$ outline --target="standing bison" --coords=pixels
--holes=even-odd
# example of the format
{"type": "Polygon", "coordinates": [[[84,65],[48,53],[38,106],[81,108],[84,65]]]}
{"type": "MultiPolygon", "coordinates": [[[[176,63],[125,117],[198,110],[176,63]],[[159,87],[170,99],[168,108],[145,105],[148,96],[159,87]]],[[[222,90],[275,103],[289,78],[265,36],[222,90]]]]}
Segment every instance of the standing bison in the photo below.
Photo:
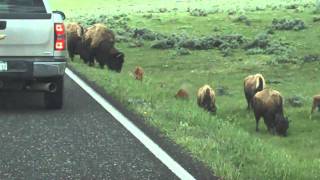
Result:
{"type": "Polygon", "coordinates": [[[85,63],[89,63],[90,67],[94,65],[94,59],[96,59],[102,69],[106,64],[109,69],[117,72],[121,72],[122,67],[124,60],[124,53],[120,52],[114,47],[115,41],[115,37],[114,33],[103,24],[96,24],[91,27],[87,29],[83,36],[80,51],[80,56],[84,61],[85,63]]]}
{"type": "Polygon", "coordinates": [[[74,55],[79,54],[80,52],[81,43],[83,34],[84,34],[84,30],[83,28],[80,24],[76,23],[70,23],[66,26],[67,38],[67,47],[69,56],[73,62],[74,55]]]}
{"type": "Polygon", "coordinates": [[[213,89],[208,85],[205,85],[200,88],[199,89],[197,95],[197,102],[199,106],[210,112],[215,113],[217,109],[215,103],[215,93],[213,89]]]}
{"type": "Polygon", "coordinates": [[[144,72],[143,68],[139,66],[137,66],[134,72],[135,79],[138,80],[142,81],[143,80],[144,72]]]}
{"type": "Polygon", "coordinates": [[[277,91],[269,89],[265,89],[255,94],[254,98],[253,96],[252,104],[256,121],[256,131],[260,131],[259,130],[258,126],[260,118],[263,117],[266,125],[268,129],[268,131],[274,134],[275,132],[280,135],[286,136],[287,134],[287,130],[289,127],[289,123],[288,119],[284,117],[283,110],[283,99],[280,93],[277,91]]]}
{"type": "Polygon", "coordinates": [[[247,102],[248,106],[247,107],[248,111],[252,106],[252,99],[257,92],[262,91],[265,87],[265,81],[264,77],[260,74],[254,74],[256,75],[251,75],[247,76],[244,80],[244,92],[247,102]]]}
{"type": "Polygon", "coordinates": [[[312,115],[317,108],[319,109],[320,105],[320,95],[316,95],[314,96],[313,97],[313,101],[312,106],[311,113],[312,115]]]}

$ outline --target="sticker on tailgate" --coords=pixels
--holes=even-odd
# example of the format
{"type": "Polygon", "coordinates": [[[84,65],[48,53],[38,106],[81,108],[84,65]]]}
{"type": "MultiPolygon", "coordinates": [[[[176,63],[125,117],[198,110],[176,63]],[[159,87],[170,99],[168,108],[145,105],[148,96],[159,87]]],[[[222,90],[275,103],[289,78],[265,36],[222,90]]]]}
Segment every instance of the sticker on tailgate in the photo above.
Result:
{"type": "Polygon", "coordinates": [[[8,70],[7,66],[8,68],[7,63],[8,62],[1,61],[0,62],[0,72],[6,71],[8,70]]]}

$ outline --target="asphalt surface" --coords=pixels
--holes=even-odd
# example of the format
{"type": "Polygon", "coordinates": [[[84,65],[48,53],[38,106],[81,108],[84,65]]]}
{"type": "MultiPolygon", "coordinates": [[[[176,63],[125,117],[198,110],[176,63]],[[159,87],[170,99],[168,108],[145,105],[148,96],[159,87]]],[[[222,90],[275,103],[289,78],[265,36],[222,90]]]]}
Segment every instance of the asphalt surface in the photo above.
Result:
{"type": "Polygon", "coordinates": [[[177,177],[127,131],[111,116],[92,99],[77,85],[70,79],[66,76],[65,81],[65,102],[63,110],[44,110],[43,99],[43,94],[39,93],[0,93],[0,179],[118,179],[177,179],[177,177]]]}

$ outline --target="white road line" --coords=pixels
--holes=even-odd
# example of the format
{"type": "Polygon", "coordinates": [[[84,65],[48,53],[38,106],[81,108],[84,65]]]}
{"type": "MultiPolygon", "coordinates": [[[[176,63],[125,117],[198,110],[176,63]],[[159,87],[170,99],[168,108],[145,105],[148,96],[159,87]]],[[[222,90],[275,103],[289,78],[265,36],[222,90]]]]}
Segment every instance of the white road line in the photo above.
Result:
{"type": "Polygon", "coordinates": [[[75,74],[69,69],[67,68],[65,72],[70,78],[74,81],[83,89],[95,100],[107,111],[118,121],[133,135],[152,153],[165,165],[177,176],[181,179],[186,180],[194,180],[196,179],[179,164],[172,158],[160,147],[147,136],[138,128],[127,118],[120,112],[108,102],[99,94],[94,90],[86,83],[82,80],[75,74]]]}

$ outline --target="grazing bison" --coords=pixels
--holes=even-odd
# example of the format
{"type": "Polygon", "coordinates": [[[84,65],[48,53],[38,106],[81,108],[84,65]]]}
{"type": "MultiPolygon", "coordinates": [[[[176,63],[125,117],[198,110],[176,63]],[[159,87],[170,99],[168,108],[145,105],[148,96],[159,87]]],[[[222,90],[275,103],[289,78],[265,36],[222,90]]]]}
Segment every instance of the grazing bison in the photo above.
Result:
{"type": "Polygon", "coordinates": [[[106,64],[109,69],[114,71],[121,72],[122,67],[124,60],[124,53],[120,52],[114,47],[115,41],[115,37],[113,32],[105,26],[101,24],[95,24],[95,25],[87,29],[83,36],[82,40],[82,44],[81,48],[80,53],[81,58],[83,59],[85,63],[89,63],[90,67],[94,65],[94,59],[96,59],[102,69],[106,64]]]}
{"type": "Polygon", "coordinates": [[[176,93],[175,98],[180,99],[188,99],[189,97],[189,93],[184,89],[178,89],[180,90],[176,93]]]}
{"type": "Polygon", "coordinates": [[[217,109],[215,103],[215,93],[213,89],[208,85],[205,85],[199,89],[197,95],[197,102],[199,106],[210,112],[211,112],[215,113],[217,109]]]}
{"type": "Polygon", "coordinates": [[[141,80],[143,80],[144,70],[141,68],[143,67],[137,66],[134,72],[135,78],[137,80],[143,81],[141,80]]]}
{"type": "Polygon", "coordinates": [[[254,74],[256,75],[251,75],[247,76],[244,80],[244,92],[247,102],[248,106],[247,109],[249,110],[252,106],[252,99],[257,92],[262,91],[265,87],[265,81],[264,77],[260,74],[254,74]]]}
{"type": "Polygon", "coordinates": [[[280,93],[277,91],[269,89],[264,89],[263,91],[257,92],[253,98],[252,103],[253,108],[256,121],[256,131],[260,131],[259,130],[258,126],[260,118],[263,117],[264,118],[264,122],[266,125],[268,129],[268,131],[274,134],[275,132],[280,135],[286,136],[287,134],[287,130],[289,127],[289,123],[288,119],[284,117],[283,110],[283,99],[280,93]]]}
{"type": "Polygon", "coordinates": [[[315,110],[316,109],[318,108],[319,110],[320,104],[320,95],[317,95],[313,96],[313,102],[312,104],[311,115],[315,110]]]}
{"type": "Polygon", "coordinates": [[[79,54],[81,46],[82,38],[84,31],[83,27],[80,24],[76,23],[70,23],[66,26],[67,38],[67,47],[69,56],[73,62],[74,55],[79,54]]]}

